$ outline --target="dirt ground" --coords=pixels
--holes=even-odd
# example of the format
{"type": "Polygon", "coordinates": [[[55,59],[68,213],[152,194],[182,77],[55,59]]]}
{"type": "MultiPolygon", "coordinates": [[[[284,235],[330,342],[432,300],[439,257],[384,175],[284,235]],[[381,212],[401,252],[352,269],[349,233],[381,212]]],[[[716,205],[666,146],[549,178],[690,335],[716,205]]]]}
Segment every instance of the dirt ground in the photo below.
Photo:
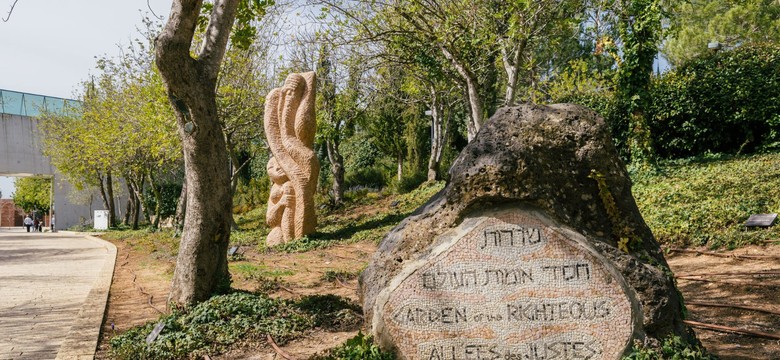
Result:
{"type": "MultiPolygon", "coordinates": [[[[357,275],[365,266],[376,247],[373,243],[363,242],[347,245],[343,245],[301,253],[259,253],[251,248],[241,248],[237,251],[243,259],[230,262],[234,288],[252,291],[262,289],[274,297],[291,298],[314,294],[335,294],[357,301],[357,275]],[[242,267],[252,271],[241,271],[242,267]]],[[[116,266],[96,359],[108,359],[109,342],[111,337],[132,327],[158,318],[165,309],[175,259],[158,259],[140,254],[122,241],[111,241],[117,246],[118,252],[116,266]]],[[[305,337],[284,345],[281,350],[295,359],[304,359],[338,345],[357,334],[357,330],[348,332],[330,332],[314,330],[305,337]]],[[[228,353],[211,359],[284,359],[267,343],[246,344],[228,353]]]]}
{"type": "MultiPolygon", "coordinates": [[[[705,254],[699,254],[691,252],[675,253],[666,257],[677,279],[679,288],[683,294],[689,315],[688,320],[757,332],[769,333],[780,337],[780,303],[777,298],[780,293],[780,243],[763,246],[752,246],[732,251],[719,252],[719,256],[715,256],[702,249],[705,254]],[[752,310],[730,307],[721,307],[729,305],[757,308],[752,310]]],[[[776,340],[694,327],[699,338],[708,350],[717,355],[722,359],[780,359],[780,340],[776,340]]]]}
{"type": "MultiPolygon", "coordinates": [[[[780,327],[780,305],[777,300],[780,288],[780,246],[776,245],[754,246],[734,251],[719,252],[721,256],[688,252],[672,252],[667,256],[670,266],[678,278],[678,285],[684,296],[689,312],[688,320],[753,331],[778,334],[780,327]],[[713,302],[718,305],[736,305],[757,307],[776,314],[730,307],[712,306],[713,302]]],[[[288,298],[311,294],[337,294],[357,301],[357,273],[364,268],[376,247],[372,242],[363,242],[300,253],[259,253],[250,248],[239,248],[240,260],[231,262],[234,287],[249,290],[265,289],[275,296],[288,298]]],[[[108,341],[113,334],[122,332],[133,326],[158,318],[165,305],[175,259],[160,259],[140,254],[121,241],[115,241],[118,248],[117,263],[97,358],[107,358],[108,341]]],[[[696,328],[697,334],[707,349],[724,359],[780,359],[780,341],[719,331],[696,328]]],[[[281,347],[281,351],[296,359],[305,359],[314,354],[338,345],[355,335],[357,331],[337,332],[313,331],[306,336],[281,347]]],[[[268,343],[245,344],[228,353],[211,359],[256,359],[271,360],[284,359],[268,343]]]]}

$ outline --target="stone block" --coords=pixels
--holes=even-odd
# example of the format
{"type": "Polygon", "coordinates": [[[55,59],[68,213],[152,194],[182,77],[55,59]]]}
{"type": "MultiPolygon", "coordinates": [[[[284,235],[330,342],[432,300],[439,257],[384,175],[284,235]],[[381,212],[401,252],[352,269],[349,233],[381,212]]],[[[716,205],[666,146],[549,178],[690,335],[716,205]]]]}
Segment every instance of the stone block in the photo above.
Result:
{"type": "Polygon", "coordinates": [[[683,324],[682,303],[660,247],[642,218],[633,199],[628,174],[613,145],[605,122],[593,112],[577,105],[561,104],[549,106],[526,105],[499,109],[454,162],[447,186],[386,236],[360,279],[360,293],[368,326],[382,347],[396,350],[401,359],[619,359],[637,342],[656,347],[665,336],[678,335],[696,344],[695,334],[683,324]]]}

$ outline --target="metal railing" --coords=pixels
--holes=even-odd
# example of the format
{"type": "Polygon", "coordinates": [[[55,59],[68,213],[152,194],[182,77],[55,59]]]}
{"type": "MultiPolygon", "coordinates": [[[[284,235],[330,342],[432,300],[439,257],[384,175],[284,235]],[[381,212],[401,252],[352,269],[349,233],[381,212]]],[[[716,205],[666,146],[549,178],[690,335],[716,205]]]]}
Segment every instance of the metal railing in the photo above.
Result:
{"type": "Polygon", "coordinates": [[[75,108],[79,107],[81,103],[76,100],[33,94],[19,92],[15,91],[0,89],[0,114],[20,115],[22,116],[35,117],[44,112],[63,113],[69,108],[75,108]]]}

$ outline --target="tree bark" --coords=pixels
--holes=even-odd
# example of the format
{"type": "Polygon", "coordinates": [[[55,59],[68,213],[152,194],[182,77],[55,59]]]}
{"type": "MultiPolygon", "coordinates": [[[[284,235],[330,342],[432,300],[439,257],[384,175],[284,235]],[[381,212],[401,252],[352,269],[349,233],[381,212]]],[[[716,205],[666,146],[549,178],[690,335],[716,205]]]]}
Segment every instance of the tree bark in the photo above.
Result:
{"type": "Polygon", "coordinates": [[[127,226],[131,225],[130,224],[132,205],[133,207],[133,200],[132,191],[128,191],[127,201],[125,209],[125,214],[124,214],[122,223],[127,226]]]}
{"type": "Polygon", "coordinates": [[[143,214],[146,222],[151,223],[151,215],[149,205],[143,191],[145,184],[146,179],[142,175],[140,182],[136,180],[131,177],[127,179],[131,184],[134,195],[137,200],[138,214],[143,214]]]}
{"type": "Polygon", "coordinates": [[[514,49],[508,49],[511,45],[505,44],[502,48],[502,60],[507,78],[507,86],[504,104],[506,106],[513,106],[517,96],[517,89],[519,77],[520,64],[521,56],[525,47],[525,41],[514,49]]]}
{"type": "Polygon", "coordinates": [[[344,187],[344,168],[343,157],[340,153],[339,148],[340,131],[341,125],[337,119],[334,120],[336,100],[335,87],[331,75],[332,65],[330,57],[330,52],[327,46],[323,45],[320,50],[319,58],[317,67],[318,83],[321,95],[323,117],[329,125],[333,127],[332,132],[327,136],[325,141],[328,159],[331,164],[331,173],[333,177],[332,189],[335,207],[341,205],[343,201],[344,187]]]}
{"type": "MultiPolygon", "coordinates": [[[[103,177],[98,171],[97,176],[99,187],[98,187],[104,209],[109,209],[109,203],[104,183],[103,177]]],[[[109,224],[111,224],[111,215],[109,212],[109,224]]]]}
{"type": "Polygon", "coordinates": [[[153,196],[155,200],[154,214],[154,218],[152,221],[152,226],[155,230],[159,228],[160,217],[160,213],[162,198],[159,189],[155,185],[154,180],[150,172],[148,175],[149,185],[152,191],[153,196]]]}
{"type": "Polygon", "coordinates": [[[469,103],[470,115],[467,124],[467,141],[471,142],[479,130],[483,121],[484,115],[484,104],[479,92],[479,83],[477,77],[465,66],[458,61],[446,47],[440,46],[440,49],[444,55],[450,62],[456,70],[461,76],[466,85],[467,98],[469,103]]]}
{"type": "Polygon", "coordinates": [[[131,196],[133,200],[133,206],[132,225],[132,229],[136,231],[139,227],[139,220],[141,212],[141,204],[140,199],[136,196],[134,192],[131,195],[131,196]]]}
{"type": "Polygon", "coordinates": [[[403,176],[403,169],[404,159],[403,154],[399,152],[399,153],[396,154],[397,166],[397,181],[399,182],[402,180],[403,176]]]}
{"type": "Polygon", "coordinates": [[[432,119],[431,128],[431,148],[428,166],[427,181],[434,181],[439,179],[439,171],[441,158],[448,129],[448,120],[442,118],[446,111],[443,107],[434,87],[430,86],[429,90],[431,94],[431,115],[432,119]],[[442,124],[446,122],[447,124],[442,124]]]}
{"type": "Polygon", "coordinates": [[[194,58],[189,54],[202,2],[197,0],[174,0],[168,21],[156,41],[156,63],[165,82],[169,98],[175,110],[184,156],[187,191],[187,204],[181,242],[168,301],[176,306],[187,306],[208,299],[212,294],[228,290],[230,283],[227,261],[227,250],[230,234],[232,199],[230,195],[230,177],[225,168],[229,162],[221,126],[218,118],[215,91],[218,71],[225,52],[229,35],[235,18],[238,0],[216,0],[205,32],[202,46],[194,58]]]}
{"type": "Polygon", "coordinates": [[[109,215],[109,226],[113,228],[117,225],[116,207],[114,198],[113,183],[112,175],[110,170],[108,170],[106,178],[106,186],[109,215]]]}
{"type": "Polygon", "coordinates": [[[331,165],[331,171],[333,178],[333,183],[332,188],[334,199],[334,203],[336,206],[340,205],[343,201],[344,187],[343,189],[344,177],[344,172],[343,157],[340,153],[338,143],[333,140],[326,140],[326,146],[328,158],[331,165]]]}

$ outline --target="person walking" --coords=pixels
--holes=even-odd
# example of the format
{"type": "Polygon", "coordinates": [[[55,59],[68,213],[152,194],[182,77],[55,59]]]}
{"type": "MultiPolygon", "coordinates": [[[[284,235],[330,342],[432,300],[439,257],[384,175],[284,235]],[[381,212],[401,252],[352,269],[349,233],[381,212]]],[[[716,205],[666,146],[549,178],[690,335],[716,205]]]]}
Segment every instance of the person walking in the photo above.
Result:
{"type": "Polygon", "coordinates": [[[33,224],[33,220],[32,219],[28,214],[23,221],[23,223],[26,228],[27,232],[30,232],[30,228],[33,224]]]}

